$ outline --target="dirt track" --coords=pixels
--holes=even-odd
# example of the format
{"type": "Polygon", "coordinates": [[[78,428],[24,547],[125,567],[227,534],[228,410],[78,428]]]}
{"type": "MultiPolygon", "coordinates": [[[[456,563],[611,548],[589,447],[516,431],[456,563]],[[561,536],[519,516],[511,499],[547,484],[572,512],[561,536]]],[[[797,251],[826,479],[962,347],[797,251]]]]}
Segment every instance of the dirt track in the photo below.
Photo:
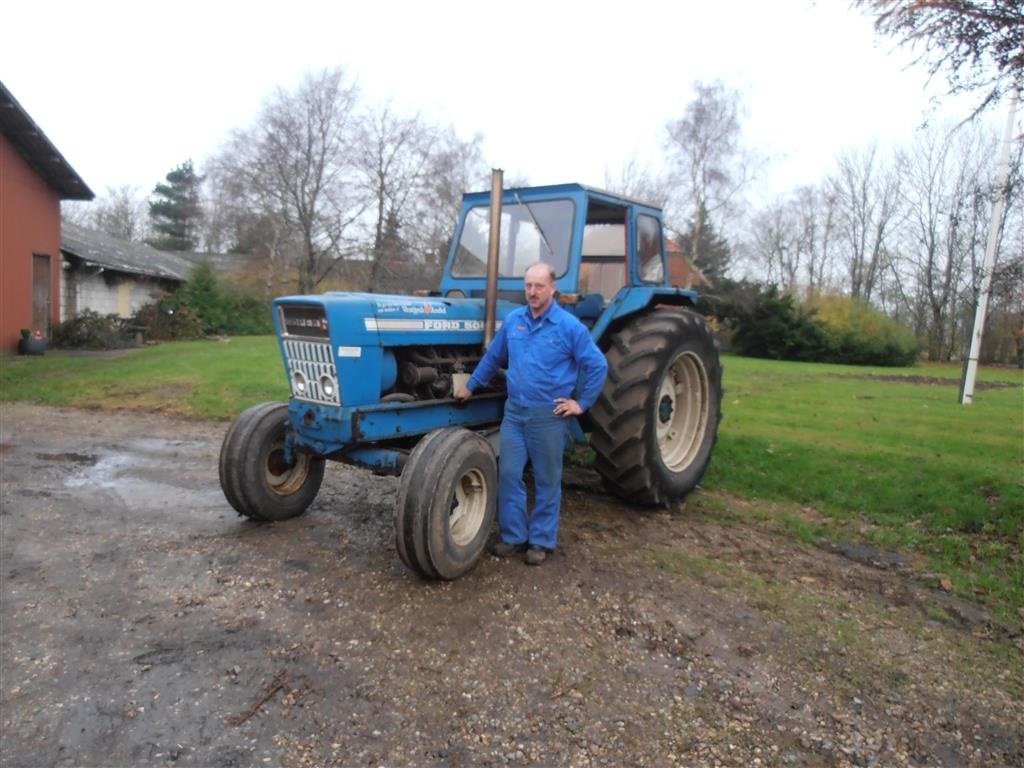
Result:
{"type": "Polygon", "coordinates": [[[215,467],[224,424],[201,424],[148,415],[49,409],[4,403],[0,439],[2,466],[2,667],[0,673],[1,766],[248,765],[573,765],[1024,766],[1024,682],[1019,627],[993,627],[984,613],[918,581],[899,558],[848,545],[828,551],[796,543],[756,523],[748,502],[701,494],[670,511],[647,514],[622,507],[601,495],[594,478],[580,471],[568,477],[560,550],[543,568],[486,557],[471,575],[454,583],[424,583],[405,569],[395,554],[390,516],[397,481],[333,465],[313,509],[294,521],[262,526],[238,518],[220,494],[215,467]]]}

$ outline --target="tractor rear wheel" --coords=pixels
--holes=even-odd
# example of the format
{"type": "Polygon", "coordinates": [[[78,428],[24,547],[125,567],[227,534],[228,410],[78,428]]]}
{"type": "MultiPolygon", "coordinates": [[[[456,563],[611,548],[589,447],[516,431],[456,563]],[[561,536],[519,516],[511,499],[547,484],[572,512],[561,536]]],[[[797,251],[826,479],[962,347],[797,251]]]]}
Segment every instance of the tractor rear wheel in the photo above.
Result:
{"type": "Polygon", "coordinates": [[[269,521],[285,520],[302,514],[316,497],[323,479],[325,459],[295,449],[290,464],[286,458],[285,442],[289,424],[288,405],[280,402],[269,402],[251,407],[239,415],[226,434],[222,444],[219,460],[219,476],[222,489],[228,501],[237,512],[254,520],[269,521]]]}
{"type": "Polygon", "coordinates": [[[467,429],[452,427],[433,431],[422,438],[412,452],[403,470],[394,515],[397,550],[402,561],[410,568],[426,578],[451,580],[463,575],[474,567],[483,551],[495,518],[497,505],[497,465],[493,450],[485,439],[467,429]]]}
{"type": "Polygon", "coordinates": [[[721,414],[722,370],[713,336],[705,321],[693,311],[661,309],[639,317],[611,337],[606,356],[610,368],[601,396],[588,413],[594,428],[590,440],[597,457],[595,465],[607,489],[620,498],[637,504],[666,505],[685,496],[697,486],[709,464],[721,414]]]}

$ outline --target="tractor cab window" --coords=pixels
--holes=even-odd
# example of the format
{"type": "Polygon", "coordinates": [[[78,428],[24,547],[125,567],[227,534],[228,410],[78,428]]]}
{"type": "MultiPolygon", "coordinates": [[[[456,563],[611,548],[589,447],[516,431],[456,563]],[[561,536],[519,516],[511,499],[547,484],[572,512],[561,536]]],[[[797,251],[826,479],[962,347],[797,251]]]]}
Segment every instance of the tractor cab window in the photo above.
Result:
{"type": "Polygon", "coordinates": [[[637,216],[637,247],[639,275],[644,282],[662,283],[664,279],[664,261],[662,253],[662,236],[660,224],[656,218],[642,214],[637,216]]]}
{"type": "MultiPolygon", "coordinates": [[[[545,201],[502,205],[499,256],[499,277],[523,277],[530,266],[539,261],[549,262],[554,268],[556,275],[565,274],[568,264],[575,204],[570,200],[551,200],[545,201]]],[[[452,266],[452,275],[456,277],[485,277],[490,226],[490,209],[488,205],[474,207],[468,211],[452,266]]]]}
{"type": "Polygon", "coordinates": [[[626,226],[623,222],[603,222],[587,223],[584,232],[582,258],[578,290],[583,295],[598,293],[607,301],[611,301],[622,287],[626,284],[626,226]]]}

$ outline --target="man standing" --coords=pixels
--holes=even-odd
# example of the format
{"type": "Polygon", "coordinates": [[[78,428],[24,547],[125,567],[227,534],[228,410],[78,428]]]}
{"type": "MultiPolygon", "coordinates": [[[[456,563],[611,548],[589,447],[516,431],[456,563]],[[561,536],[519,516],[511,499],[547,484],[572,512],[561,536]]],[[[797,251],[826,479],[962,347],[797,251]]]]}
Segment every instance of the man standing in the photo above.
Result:
{"type": "Polygon", "coordinates": [[[596,401],[604,382],[608,364],[584,325],[574,316],[554,303],[556,274],[550,265],[539,261],[525,272],[526,306],[510,311],[467,384],[456,391],[455,398],[466,401],[476,389],[486,385],[499,368],[507,368],[507,398],[500,433],[499,490],[498,506],[501,540],[491,552],[501,558],[525,551],[527,564],[540,565],[555,547],[559,521],[562,466],[569,418],[583,413],[596,401]],[[523,474],[528,459],[532,464],[535,481],[535,507],[528,517],[526,508],[527,496],[523,474]],[[580,393],[573,397],[581,370],[583,375],[580,393]]]}

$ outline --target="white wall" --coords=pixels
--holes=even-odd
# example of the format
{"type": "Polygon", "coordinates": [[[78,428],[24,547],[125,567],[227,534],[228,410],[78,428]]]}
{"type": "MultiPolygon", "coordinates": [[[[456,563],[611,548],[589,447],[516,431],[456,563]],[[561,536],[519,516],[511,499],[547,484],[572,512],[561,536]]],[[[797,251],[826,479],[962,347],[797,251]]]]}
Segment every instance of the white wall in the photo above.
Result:
{"type": "Polygon", "coordinates": [[[162,295],[161,284],[149,278],[118,273],[98,272],[96,267],[87,267],[79,269],[62,269],[61,274],[62,290],[61,321],[65,321],[87,308],[102,315],[115,314],[123,318],[133,316],[141,307],[154,301],[158,295],[162,295]]]}

